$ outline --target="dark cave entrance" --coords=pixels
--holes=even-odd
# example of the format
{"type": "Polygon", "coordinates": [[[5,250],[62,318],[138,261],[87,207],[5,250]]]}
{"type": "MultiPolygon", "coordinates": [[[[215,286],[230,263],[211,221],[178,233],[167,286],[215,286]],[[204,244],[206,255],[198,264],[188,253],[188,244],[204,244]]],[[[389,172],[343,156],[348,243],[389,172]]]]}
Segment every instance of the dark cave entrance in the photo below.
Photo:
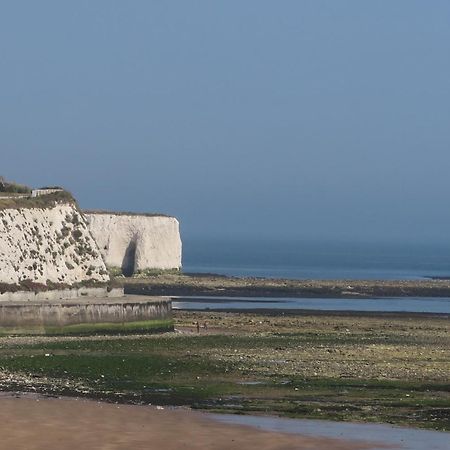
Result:
{"type": "Polygon", "coordinates": [[[136,241],[131,241],[127,247],[125,253],[122,263],[121,270],[122,268],[122,272],[125,277],[130,277],[134,275],[135,269],[136,244],[136,241]]]}

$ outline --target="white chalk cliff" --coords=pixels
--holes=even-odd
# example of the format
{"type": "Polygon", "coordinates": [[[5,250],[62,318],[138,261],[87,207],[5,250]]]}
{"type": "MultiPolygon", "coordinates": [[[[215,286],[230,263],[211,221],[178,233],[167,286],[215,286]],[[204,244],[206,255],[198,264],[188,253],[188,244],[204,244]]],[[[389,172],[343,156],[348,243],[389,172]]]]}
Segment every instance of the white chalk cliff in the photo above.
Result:
{"type": "Polygon", "coordinates": [[[96,212],[84,212],[88,223],[89,229],[97,243],[105,262],[108,267],[120,268],[124,274],[129,275],[149,269],[181,269],[181,251],[182,247],[178,221],[175,217],[145,215],[122,213],[96,212]]]}
{"type": "Polygon", "coordinates": [[[16,285],[28,281],[44,284],[53,283],[71,285],[88,281],[108,282],[109,276],[97,245],[88,228],[85,219],[74,204],[65,203],[43,208],[29,208],[25,207],[0,209],[0,283],[16,285]]]}

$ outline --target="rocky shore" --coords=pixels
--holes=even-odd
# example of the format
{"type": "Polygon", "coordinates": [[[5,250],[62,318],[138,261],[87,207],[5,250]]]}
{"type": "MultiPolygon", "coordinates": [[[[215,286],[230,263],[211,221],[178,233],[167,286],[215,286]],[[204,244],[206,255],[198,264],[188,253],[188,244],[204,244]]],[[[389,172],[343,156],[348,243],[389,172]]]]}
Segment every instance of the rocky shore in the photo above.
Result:
{"type": "Polygon", "coordinates": [[[355,298],[378,297],[404,297],[408,296],[423,297],[450,297],[450,280],[435,279],[413,280],[305,280],[272,279],[266,278],[246,278],[228,277],[210,274],[161,274],[145,278],[123,278],[119,281],[124,284],[125,292],[129,294],[183,296],[217,296],[240,297],[304,297],[355,298]]]}
{"type": "Polygon", "coordinates": [[[122,403],[182,406],[223,413],[260,414],[345,421],[379,422],[450,431],[450,387],[448,381],[450,366],[450,338],[448,318],[401,317],[347,316],[318,315],[314,313],[292,316],[277,316],[251,313],[186,312],[174,311],[175,332],[157,335],[62,337],[0,337],[0,391],[38,392],[42,394],[80,396],[122,403]]]}

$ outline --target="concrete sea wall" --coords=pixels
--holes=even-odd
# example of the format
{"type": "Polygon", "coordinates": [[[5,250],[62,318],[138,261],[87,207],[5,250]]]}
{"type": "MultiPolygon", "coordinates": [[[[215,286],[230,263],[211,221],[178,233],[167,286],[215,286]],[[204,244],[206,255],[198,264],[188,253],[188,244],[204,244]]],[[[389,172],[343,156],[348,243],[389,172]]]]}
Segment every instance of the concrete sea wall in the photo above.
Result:
{"type": "Polygon", "coordinates": [[[0,302],[5,301],[53,301],[74,299],[81,298],[94,298],[117,297],[122,297],[124,294],[124,288],[113,288],[111,289],[103,287],[97,288],[58,289],[38,292],[28,291],[4,292],[0,294],[0,302]]]}
{"type": "Polygon", "coordinates": [[[15,301],[0,303],[0,334],[83,334],[117,332],[123,333],[132,332],[167,331],[173,329],[173,325],[171,317],[171,299],[161,297],[125,296],[120,298],[114,298],[92,299],[76,301],[39,301],[35,302],[15,301]]]}

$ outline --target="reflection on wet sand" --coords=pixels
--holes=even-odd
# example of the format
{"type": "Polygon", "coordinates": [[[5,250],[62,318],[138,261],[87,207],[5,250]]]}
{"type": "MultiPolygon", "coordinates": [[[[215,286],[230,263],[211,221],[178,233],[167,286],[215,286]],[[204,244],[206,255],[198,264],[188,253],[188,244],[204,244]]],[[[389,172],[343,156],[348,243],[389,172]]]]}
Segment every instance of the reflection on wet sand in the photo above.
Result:
{"type": "Polygon", "coordinates": [[[249,426],[218,423],[206,414],[185,410],[161,409],[150,407],[110,404],[87,400],[67,399],[48,399],[40,397],[28,396],[16,398],[1,396],[0,401],[0,449],[31,450],[75,450],[84,449],[121,450],[157,449],[166,450],[191,449],[244,450],[286,450],[291,449],[324,450],[359,450],[375,448],[368,443],[338,439],[318,438],[284,433],[265,431],[249,426]]]}

